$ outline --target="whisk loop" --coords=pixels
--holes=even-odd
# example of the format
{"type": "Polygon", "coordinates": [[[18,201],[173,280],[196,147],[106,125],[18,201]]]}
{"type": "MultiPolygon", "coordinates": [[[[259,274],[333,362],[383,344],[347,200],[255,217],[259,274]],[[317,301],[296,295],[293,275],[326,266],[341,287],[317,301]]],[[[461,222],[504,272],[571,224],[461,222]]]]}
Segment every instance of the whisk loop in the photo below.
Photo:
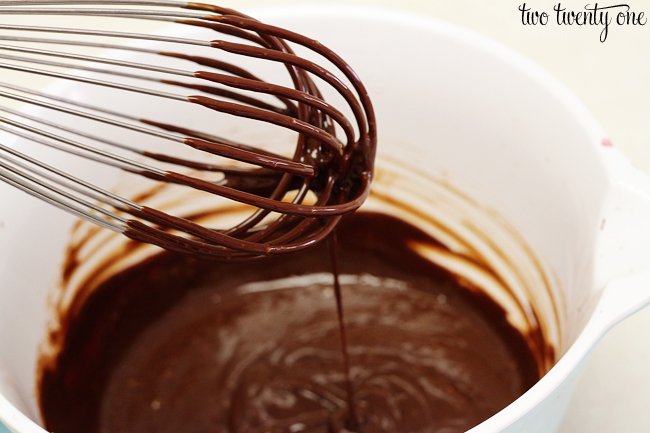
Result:
{"type": "Polygon", "coordinates": [[[149,242],[175,251],[217,258],[244,258],[300,250],[325,238],[345,214],[358,209],[369,193],[376,143],[375,117],[366,90],[355,73],[339,56],[316,41],[290,31],[268,25],[233,10],[207,4],[170,1],[60,1],[0,1],[0,69],[3,77],[11,75],[18,79],[0,79],[0,128],[11,141],[0,142],[0,180],[77,216],[140,241],[149,242]],[[215,229],[138,203],[44,161],[40,156],[45,147],[142,177],[197,189],[258,208],[232,227],[215,229]],[[187,104],[173,110],[208,110],[252,122],[291,131],[291,152],[268,145],[259,147],[213,134],[224,120],[215,113],[197,127],[184,121],[159,118],[162,103],[187,104]],[[129,98],[154,98],[141,103],[148,111],[134,115],[128,110],[102,103],[103,97],[85,98],[24,86],[36,75],[81,85],[85,92],[128,92],[129,98]],[[141,31],[141,24],[153,21],[172,23],[202,37],[195,39],[141,31]],[[58,19],[63,16],[96,17],[107,29],[66,26],[73,19],[58,19]],[[277,65],[284,69],[284,83],[259,78],[277,65]],[[326,101],[316,82],[338,101],[338,107],[326,101]],[[46,27],[32,21],[35,16],[48,18],[46,27]],[[298,47],[311,58],[293,52],[298,47]],[[11,101],[22,103],[19,109],[12,108],[11,101]],[[311,57],[319,57],[327,66],[315,62],[311,57]],[[257,69],[241,66],[256,63],[257,69]]]}

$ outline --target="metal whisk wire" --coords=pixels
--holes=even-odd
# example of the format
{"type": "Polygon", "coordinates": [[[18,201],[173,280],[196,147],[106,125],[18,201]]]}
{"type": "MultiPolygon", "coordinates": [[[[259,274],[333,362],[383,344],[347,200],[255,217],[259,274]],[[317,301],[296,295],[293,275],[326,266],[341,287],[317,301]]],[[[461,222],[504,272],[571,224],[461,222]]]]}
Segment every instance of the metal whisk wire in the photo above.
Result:
{"type": "Polygon", "coordinates": [[[292,131],[297,137],[292,155],[288,156],[187,127],[129,114],[118,109],[76,100],[65,95],[50,94],[0,79],[0,101],[11,100],[67,117],[69,123],[27,113],[0,102],[0,130],[20,140],[45,146],[157,181],[187,186],[258,208],[242,221],[227,229],[214,229],[144,206],[49,164],[15,146],[0,142],[0,180],[105,228],[176,251],[213,257],[242,258],[301,250],[326,237],[343,215],[357,209],[368,195],[376,143],[376,127],[372,106],[361,80],[340,57],[316,41],[277,27],[267,25],[229,9],[206,4],[171,1],[148,1],[0,0],[0,69],[22,75],[41,76],[204,107],[228,115],[266,123],[292,131]],[[221,39],[205,40],[134,32],[3,23],[2,17],[54,16],[68,15],[132,21],[164,21],[225,35],[221,39]],[[221,163],[151,151],[95,131],[98,124],[240,162],[221,163]],[[284,67],[292,86],[270,83],[219,55],[258,59],[284,67]],[[129,52],[198,65],[207,69],[195,71],[141,61],[129,61],[104,54],[129,52]],[[307,48],[335,67],[337,74],[295,53],[290,44],[307,48]],[[332,89],[345,104],[342,110],[325,101],[313,77],[332,89]],[[139,40],[177,48],[161,50],[137,45],[139,40]],[[104,49],[99,57],[70,49],[104,49]],[[190,46],[201,47],[201,55],[187,53],[190,46]],[[158,167],[181,166],[188,174],[158,167]],[[223,177],[215,182],[205,173],[219,173],[223,177]],[[161,84],[176,90],[172,92],[159,90],[161,84]],[[88,121],[89,129],[76,125],[88,121]],[[197,92],[193,94],[180,93],[180,89],[197,92]]]}

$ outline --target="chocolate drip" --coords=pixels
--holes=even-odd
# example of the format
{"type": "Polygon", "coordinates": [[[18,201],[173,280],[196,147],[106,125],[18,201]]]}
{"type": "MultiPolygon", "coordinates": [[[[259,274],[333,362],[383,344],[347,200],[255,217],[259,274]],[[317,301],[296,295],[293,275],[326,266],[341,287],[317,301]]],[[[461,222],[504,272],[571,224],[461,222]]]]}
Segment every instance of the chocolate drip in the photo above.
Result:
{"type": "Polygon", "coordinates": [[[361,420],[358,417],[356,407],[354,400],[354,388],[350,371],[350,360],[344,314],[343,303],[338,261],[338,254],[337,250],[338,244],[335,230],[330,236],[328,245],[330,253],[334,292],[335,296],[339,332],[340,336],[343,370],[345,374],[345,384],[348,410],[349,412],[345,418],[345,427],[355,431],[359,429],[361,420]]]}

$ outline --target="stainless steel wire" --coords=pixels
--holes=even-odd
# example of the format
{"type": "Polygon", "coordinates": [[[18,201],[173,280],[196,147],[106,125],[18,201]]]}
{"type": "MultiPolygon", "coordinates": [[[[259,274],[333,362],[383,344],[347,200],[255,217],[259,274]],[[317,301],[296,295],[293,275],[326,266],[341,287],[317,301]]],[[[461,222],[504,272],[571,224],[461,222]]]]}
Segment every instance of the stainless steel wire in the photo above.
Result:
{"type": "Polygon", "coordinates": [[[130,237],[176,251],[208,257],[236,259],[301,250],[325,238],[343,216],[359,207],[369,193],[376,142],[376,127],[372,106],[361,80],[341,58],[320,43],[290,31],[262,23],[233,10],[209,4],[168,1],[65,1],[0,1],[0,153],[0,180],[77,216],[130,237]],[[62,160],[65,166],[96,163],[112,167],[149,182],[165,182],[213,194],[251,207],[248,216],[228,228],[203,227],[182,215],[171,215],[111,192],[111,185],[101,185],[56,164],[62,160]],[[262,125],[288,132],[289,147],[236,141],[220,133],[241,124],[254,131],[262,125]],[[57,81],[44,89],[34,83],[39,76],[57,81]],[[143,31],[141,27],[158,22],[160,31],[143,31]],[[323,94],[334,95],[336,105],[325,100],[323,94]],[[269,73],[272,80],[259,78],[269,73]],[[284,71],[275,83],[278,70],[284,71]]]}

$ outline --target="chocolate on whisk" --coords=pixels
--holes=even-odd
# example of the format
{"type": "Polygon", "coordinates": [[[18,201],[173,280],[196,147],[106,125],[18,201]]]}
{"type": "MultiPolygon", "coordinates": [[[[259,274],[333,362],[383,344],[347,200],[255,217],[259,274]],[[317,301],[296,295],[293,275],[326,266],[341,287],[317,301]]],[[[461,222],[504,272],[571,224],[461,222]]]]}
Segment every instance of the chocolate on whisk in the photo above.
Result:
{"type": "Polygon", "coordinates": [[[0,115],[0,129],[17,139],[17,146],[0,142],[0,179],[71,213],[130,237],[175,251],[217,258],[243,258],[301,250],[325,238],[345,215],[357,209],[369,194],[376,144],[376,127],[372,104],[358,76],[337,54],[314,40],[288,30],[263,23],[231,9],[205,4],[170,1],[0,1],[0,69],[18,75],[20,84],[35,74],[78,83],[90,92],[97,86],[152,99],[150,112],[138,116],[65,95],[50,93],[0,79],[0,101],[21,101],[29,109],[19,110],[0,104],[0,110],[12,116],[0,115]],[[23,150],[23,143],[45,146],[158,181],[184,185],[258,208],[232,227],[216,229],[131,201],[87,180],[72,175],[39,159],[39,150],[23,150]],[[155,119],[159,98],[185,103],[255,122],[262,122],[294,131],[293,153],[289,155],[225,138],[189,125],[155,119]],[[101,133],[108,126],[239,162],[223,163],[138,146],[138,140],[114,141],[111,134],[101,133]],[[217,35],[196,39],[151,34],[137,31],[142,20],[165,21],[176,25],[196,27],[201,35],[217,35]],[[63,26],[58,18],[63,15],[94,17],[130,24],[134,32],[63,26]],[[283,65],[290,85],[270,82],[260,78],[271,64],[283,65]],[[238,59],[256,58],[259,70],[248,70],[231,61],[233,55],[238,59]],[[122,60],[124,51],[138,54],[131,57],[156,59],[147,63],[122,60]],[[48,27],[31,24],[32,16],[51,17],[48,27]],[[335,96],[338,106],[326,101],[316,83],[335,96]],[[24,23],[4,23],[8,15],[24,18],[24,23]],[[88,49],[106,48],[98,57],[87,53],[88,49]],[[39,116],[30,115],[30,106],[41,107],[39,116]],[[180,63],[200,70],[176,68],[180,63]],[[307,54],[295,54],[296,46],[307,54]],[[214,172],[223,175],[214,181],[214,172]]]}

